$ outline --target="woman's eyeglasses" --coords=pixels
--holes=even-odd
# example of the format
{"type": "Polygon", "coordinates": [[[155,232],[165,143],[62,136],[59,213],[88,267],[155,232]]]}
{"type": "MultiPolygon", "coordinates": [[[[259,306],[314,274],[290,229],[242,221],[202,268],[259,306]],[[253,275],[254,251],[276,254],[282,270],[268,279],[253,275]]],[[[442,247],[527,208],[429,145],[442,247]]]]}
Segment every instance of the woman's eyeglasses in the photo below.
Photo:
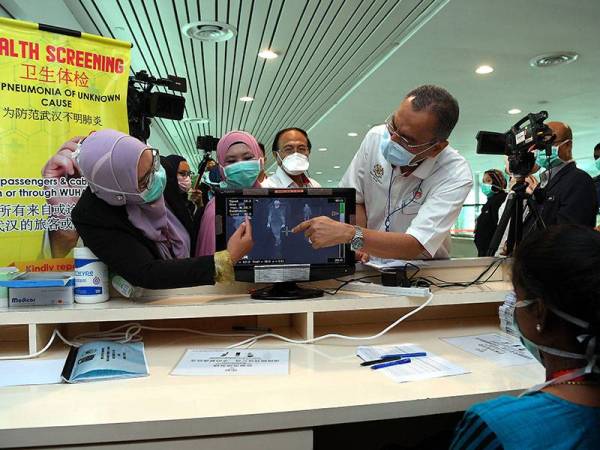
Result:
{"type": "Polygon", "coordinates": [[[159,150],[154,148],[150,148],[152,155],[152,165],[148,172],[144,176],[138,183],[138,187],[140,191],[146,190],[151,183],[153,178],[154,174],[159,171],[160,167],[160,161],[159,150]]]}

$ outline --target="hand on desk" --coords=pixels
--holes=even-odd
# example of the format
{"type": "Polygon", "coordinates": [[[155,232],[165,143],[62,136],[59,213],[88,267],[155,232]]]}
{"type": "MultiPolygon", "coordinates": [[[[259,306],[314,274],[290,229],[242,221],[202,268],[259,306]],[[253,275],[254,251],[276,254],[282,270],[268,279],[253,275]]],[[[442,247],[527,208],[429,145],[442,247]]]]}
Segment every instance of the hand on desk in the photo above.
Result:
{"type": "Polygon", "coordinates": [[[335,245],[348,243],[354,237],[355,231],[354,226],[337,221],[325,216],[320,216],[301,223],[292,229],[293,233],[303,232],[312,244],[313,248],[318,249],[326,247],[330,247],[335,245]]]}

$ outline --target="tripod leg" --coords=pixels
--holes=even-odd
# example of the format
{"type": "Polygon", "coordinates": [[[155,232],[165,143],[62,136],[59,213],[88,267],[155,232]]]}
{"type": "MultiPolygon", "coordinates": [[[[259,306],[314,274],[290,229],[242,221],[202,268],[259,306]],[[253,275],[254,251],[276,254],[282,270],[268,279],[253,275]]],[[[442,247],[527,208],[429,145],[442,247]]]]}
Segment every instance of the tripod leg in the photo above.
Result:
{"type": "Polygon", "coordinates": [[[505,208],[496,228],[493,236],[490,242],[490,245],[487,251],[487,256],[494,256],[496,253],[509,223],[511,219],[515,203],[515,195],[512,191],[507,197],[505,208]]]}
{"type": "Polygon", "coordinates": [[[547,227],[544,221],[541,216],[536,204],[532,197],[527,197],[527,204],[529,208],[530,214],[533,214],[534,218],[534,223],[533,227],[537,229],[546,229],[547,227]]]}

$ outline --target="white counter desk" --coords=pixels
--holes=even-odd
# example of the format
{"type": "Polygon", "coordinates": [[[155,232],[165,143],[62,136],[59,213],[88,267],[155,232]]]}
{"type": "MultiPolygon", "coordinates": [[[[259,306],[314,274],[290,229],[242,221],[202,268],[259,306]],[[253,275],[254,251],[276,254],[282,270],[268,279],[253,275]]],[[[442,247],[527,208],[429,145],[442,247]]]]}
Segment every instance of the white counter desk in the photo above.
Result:
{"type": "MultiPolygon", "coordinates": [[[[355,353],[357,342],[332,339],[309,345],[292,345],[272,339],[258,341],[255,347],[291,348],[289,376],[219,377],[178,377],[168,375],[187,347],[220,347],[237,342],[231,338],[210,338],[182,333],[155,333],[144,336],[151,375],[146,378],[68,385],[27,386],[0,388],[0,448],[49,446],[59,448],[186,449],[191,448],[312,449],[312,429],[318,426],[418,416],[460,411],[472,404],[505,393],[516,393],[543,380],[543,368],[536,364],[502,368],[445,343],[440,337],[474,335],[498,330],[497,307],[508,287],[507,282],[498,281],[460,291],[445,291],[437,294],[438,305],[425,310],[369,345],[413,342],[469,370],[469,374],[423,381],[397,384],[383,374],[360,366],[355,353]]],[[[225,315],[224,308],[235,308],[239,317],[266,314],[258,323],[273,325],[279,334],[299,338],[306,335],[309,326],[295,314],[312,315],[311,334],[320,335],[332,331],[355,335],[372,335],[424,299],[375,296],[357,299],[351,294],[342,294],[341,299],[346,295],[348,304],[336,316],[337,299],[276,303],[271,310],[264,310],[271,302],[257,306],[252,301],[229,297],[208,303],[225,315]]],[[[178,304],[165,305],[162,300],[141,304],[106,304],[88,318],[82,312],[94,308],[71,308],[61,313],[54,311],[44,321],[40,310],[35,323],[80,323],[92,320],[111,321],[136,319],[131,311],[139,309],[137,319],[180,319],[211,316],[201,312],[203,300],[183,295],[178,304]]],[[[9,320],[11,312],[0,312],[0,324],[13,327],[23,323],[22,317],[9,320]]],[[[60,343],[42,357],[51,358],[66,354],[66,348],[60,343]]],[[[2,340],[2,354],[16,353],[15,342],[2,340]]]]}

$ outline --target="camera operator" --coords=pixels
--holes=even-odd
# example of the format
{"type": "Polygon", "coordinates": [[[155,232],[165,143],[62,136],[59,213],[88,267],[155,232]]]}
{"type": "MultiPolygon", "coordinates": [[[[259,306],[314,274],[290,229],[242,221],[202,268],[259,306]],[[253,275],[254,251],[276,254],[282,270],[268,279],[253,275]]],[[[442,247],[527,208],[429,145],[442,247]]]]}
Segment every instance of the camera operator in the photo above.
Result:
{"type": "MultiPolygon", "coordinates": [[[[547,122],[555,137],[552,147],[551,155],[547,156],[545,150],[533,150],[536,154],[536,163],[545,170],[540,176],[540,183],[533,193],[537,208],[546,227],[557,224],[577,224],[591,227],[595,226],[598,201],[593,180],[587,173],[577,167],[572,157],[572,130],[567,124],[560,122],[547,122]]],[[[529,214],[524,221],[524,235],[536,229],[542,228],[542,224],[535,220],[534,214],[529,214]]]]}
{"type": "Polygon", "coordinates": [[[507,196],[506,188],[507,184],[505,177],[499,169],[491,169],[484,172],[481,189],[488,199],[481,211],[481,214],[477,217],[474,234],[474,242],[478,250],[478,256],[486,256],[490,243],[498,224],[499,216],[499,209],[503,204],[507,196]]]}

